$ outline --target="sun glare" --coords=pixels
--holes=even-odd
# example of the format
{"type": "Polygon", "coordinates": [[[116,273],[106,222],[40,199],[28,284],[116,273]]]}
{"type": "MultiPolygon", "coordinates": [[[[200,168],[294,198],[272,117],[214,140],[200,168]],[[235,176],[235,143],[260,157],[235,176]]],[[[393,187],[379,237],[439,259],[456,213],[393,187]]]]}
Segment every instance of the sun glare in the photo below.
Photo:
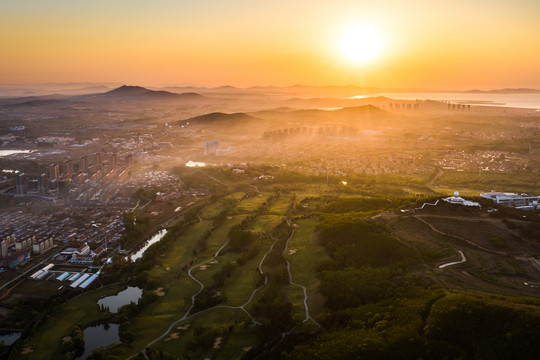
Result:
{"type": "Polygon", "coordinates": [[[343,30],[338,36],[337,49],[340,57],[347,62],[354,65],[365,65],[379,60],[382,55],[384,48],[384,38],[381,32],[376,27],[361,25],[356,25],[343,30]]]}

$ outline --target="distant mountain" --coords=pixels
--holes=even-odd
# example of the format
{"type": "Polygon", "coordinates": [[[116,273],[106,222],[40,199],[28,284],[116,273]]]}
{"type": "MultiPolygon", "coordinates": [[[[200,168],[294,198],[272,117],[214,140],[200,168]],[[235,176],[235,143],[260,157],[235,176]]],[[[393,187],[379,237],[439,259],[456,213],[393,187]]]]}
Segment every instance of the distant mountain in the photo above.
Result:
{"type": "Polygon", "coordinates": [[[287,111],[266,110],[253,113],[260,118],[259,124],[265,124],[272,128],[289,127],[294,123],[297,126],[354,126],[364,128],[377,128],[381,126],[386,126],[391,122],[396,120],[394,115],[378,108],[372,105],[364,105],[362,106],[346,107],[335,110],[311,109],[306,109],[287,111]]]}
{"type": "Polygon", "coordinates": [[[179,125],[184,125],[189,122],[190,125],[199,124],[205,124],[234,125],[243,124],[247,122],[256,121],[261,120],[256,117],[249,115],[245,113],[233,113],[229,114],[220,112],[215,112],[179,121],[179,125]]]}
{"type": "Polygon", "coordinates": [[[188,99],[192,100],[203,99],[204,96],[194,92],[184,93],[180,94],[162,90],[158,91],[151,90],[140,86],[131,86],[123,85],[123,86],[107,92],[100,94],[102,96],[110,97],[127,98],[131,98],[139,100],[143,99],[153,100],[157,100],[161,99],[165,100],[184,99],[188,99]]]}
{"type": "Polygon", "coordinates": [[[33,96],[10,98],[0,99],[0,104],[7,106],[30,106],[28,107],[43,106],[64,103],[70,98],[66,96],[58,94],[51,94],[53,95],[37,96],[33,96]]]}
{"type": "Polygon", "coordinates": [[[370,104],[369,105],[365,105],[353,107],[346,107],[342,109],[336,110],[335,109],[335,113],[339,114],[348,115],[385,115],[389,113],[377,107],[370,104]]]}
{"type": "Polygon", "coordinates": [[[314,116],[327,118],[332,117],[354,116],[375,115],[389,115],[389,113],[375,106],[370,104],[366,105],[349,107],[344,107],[340,109],[327,109],[308,109],[292,110],[284,112],[275,110],[269,111],[262,111],[259,113],[269,116],[273,114],[278,114],[281,116],[314,116]]]}
{"type": "Polygon", "coordinates": [[[482,90],[475,89],[473,90],[465,91],[465,93],[479,93],[500,94],[536,94],[540,93],[540,89],[522,88],[504,88],[504,89],[482,90]]]}

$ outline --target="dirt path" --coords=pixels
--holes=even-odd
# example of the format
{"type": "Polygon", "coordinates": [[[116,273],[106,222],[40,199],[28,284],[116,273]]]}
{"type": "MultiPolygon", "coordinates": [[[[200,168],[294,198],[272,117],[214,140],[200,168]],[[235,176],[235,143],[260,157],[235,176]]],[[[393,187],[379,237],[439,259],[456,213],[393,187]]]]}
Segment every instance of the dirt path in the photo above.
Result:
{"type": "Polygon", "coordinates": [[[443,174],[444,176],[444,171],[441,169],[439,169],[438,173],[426,183],[426,186],[430,188],[432,187],[436,180],[437,181],[443,174]]]}
{"type": "Polygon", "coordinates": [[[469,244],[479,249],[487,252],[505,256],[510,256],[506,253],[497,251],[485,248],[471,241],[456,235],[454,235],[441,231],[437,229],[431,224],[422,218],[426,216],[420,216],[414,215],[413,217],[421,221],[429,227],[434,231],[438,233],[443,235],[452,237],[459,240],[464,241],[469,244]]]}

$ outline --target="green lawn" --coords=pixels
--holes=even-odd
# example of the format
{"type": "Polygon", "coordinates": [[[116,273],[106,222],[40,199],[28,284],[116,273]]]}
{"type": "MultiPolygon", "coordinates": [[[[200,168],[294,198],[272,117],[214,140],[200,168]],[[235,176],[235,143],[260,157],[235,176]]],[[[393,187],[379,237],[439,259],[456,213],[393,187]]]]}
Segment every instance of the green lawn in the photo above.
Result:
{"type": "Polygon", "coordinates": [[[260,206],[264,203],[271,194],[269,193],[262,193],[258,194],[255,194],[254,196],[247,199],[241,201],[237,208],[238,210],[248,212],[252,212],[254,211],[260,206]]]}
{"type": "Polygon", "coordinates": [[[21,358],[28,359],[56,359],[61,357],[60,346],[63,337],[69,336],[77,324],[83,328],[90,323],[104,316],[104,313],[98,312],[97,301],[103,296],[109,296],[117,293],[123,288],[118,285],[113,285],[91,292],[87,293],[72,300],[63,306],[61,310],[50,318],[41,326],[40,331],[33,336],[23,347],[31,347],[34,351],[27,355],[21,355],[21,358]]]}
{"type": "Polygon", "coordinates": [[[314,234],[314,229],[318,221],[317,219],[298,219],[291,221],[294,231],[294,237],[290,240],[288,250],[285,255],[286,259],[291,263],[290,269],[293,278],[293,282],[305,286],[308,291],[308,305],[312,316],[314,316],[323,308],[324,300],[317,290],[318,280],[316,275],[318,264],[322,261],[329,259],[323,247],[317,244],[314,234]]]}
{"type": "Polygon", "coordinates": [[[194,342],[197,338],[194,334],[194,329],[202,327],[206,329],[210,329],[217,324],[227,329],[221,341],[216,342],[217,337],[210,337],[206,346],[206,350],[200,350],[197,352],[191,349],[191,354],[201,359],[207,358],[228,359],[240,359],[245,352],[243,348],[250,344],[256,345],[258,338],[253,328],[247,326],[249,323],[249,319],[245,313],[241,310],[217,308],[200,314],[177,325],[166,338],[152,346],[170,355],[189,354],[189,345],[194,342]]]}
{"type": "Polygon", "coordinates": [[[251,230],[254,232],[258,233],[267,232],[269,231],[283,221],[283,216],[279,215],[260,215],[255,221],[253,225],[251,230]]]}
{"type": "Polygon", "coordinates": [[[281,215],[285,214],[291,203],[292,197],[289,195],[281,195],[278,199],[274,200],[268,210],[268,213],[271,214],[277,215],[281,215]]]}
{"type": "MultiPolygon", "coordinates": [[[[192,250],[201,247],[202,241],[211,229],[215,218],[225,207],[223,199],[204,208],[201,213],[202,221],[193,225],[171,243],[170,248],[158,257],[157,262],[150,271],[151,276],[159,277],[165,295],[159,297],[130,320],[130,329],[137,336],[131,345],[121,344],[108,352],[114,359],[124,359],[139,352],[151,341],[164,333],[171,323],[183,317],[191,304],[191,298],[201,287],[189,277],[186,270],[198,264],[205,263],[205,267],[195,267],[191,274],[208,287],[214,284],[213,276],[227,263],[236,263],[241,254],[224,250],[215,260],[210,262],[218,249],[227,242],[227,234],[231,227],[238,224],[264,203],[271,193],[263,193],[242,201],[237,205],[242,214],[230,216],[205,239],[205,251],[196,253],[192,250]]],[[[192,324],[190,329],[173,329],[174,337],[155,343],[154,347],[172,355],[185,354],[193,339],[193,327],[225,326],[228,330],[219,347],[207,346],[205,351],[192,352],[197,358],[228,359],[240,359],[251,346],[257,346],[259,341],[257,329],[251,325],[249,317],[240,309],[217,308],[200,313],[178,325],[192,324]]],[[[68,303],[39,328],[39,332],[24,345],[34,348],[34,352],[22,358],[27,359],[60,358],[60,342],[63,337],[69,335],[75,325],[79,324],[83,326],[106,315],[97,311],[96,303],[101,296],[114,294],[120,290],[119,285],[83,295],[68,303]]],[[[309,303],[312,316],[319,312],[323,300],[316,291],[317,281],[315,275],[318,262],[326,257],[321,247],[315,244],[312,233],[317,221],[312,219],[296,220],[295,235],[290,243],[290,248],[298,251],[294,254],[285,254],[290,262],[294,282],[308,287],[309,303]]],[[[220,306],[240,306],[246,302],[260,283],[261,277],[258,272],[259,263],[274,241],[270,238],[258,238],[260,249],[258,255],[243,265],[237,265],[220,290],[227,299],[220,306]]],[[[268,232],[282,221],[292,199],[292,195],[283,195],[270,204],[269,213],[256,217],[251,230],[257,233],[268,232]]],[[[301,321],[305,318],[302,288],[295,286],[286,286],[282,291],[293,304],[294,319],[301,321]]],[[[244,193],[238,193],[228,196],[237,199],[244,193]]],[[[276,264],[267,266],[284,266],[276,264]]]]}

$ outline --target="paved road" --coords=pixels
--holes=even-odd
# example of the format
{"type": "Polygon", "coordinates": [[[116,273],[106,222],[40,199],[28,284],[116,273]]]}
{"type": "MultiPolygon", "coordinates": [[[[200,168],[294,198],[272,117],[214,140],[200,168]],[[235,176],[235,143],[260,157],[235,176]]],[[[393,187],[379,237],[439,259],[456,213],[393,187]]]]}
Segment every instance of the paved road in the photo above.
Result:
{"type": "Polygon", "coordinates": [[[461,260],[459,261],[451,262],[443,264],[439,266],[440,269],[445,268],[449,266],[451,266],[462,263],[466,262],[467,260],[464,254],[460,249],[458,252],[461,256],[461,260]]]}
{"type": "Polygon", "coordinates": [[[302,288],[304,295],[305,318],[303,322],[308,322],[306,321],[312,320],[316,325],[320,326],[310,315],[309,308],[307,302],[308,299],[307,290],[305,286],[298,284],[293,282],[293,278],[290,269],[290,264],[285,255],[285,254],[288,249],[289,243],[294,235],[294,230],[290,223],[290,222],[287,218],[287,223],[291,230],[291,234],[287,240],[285,247],[282,253],[282,256],[285,260],[287,265],[287,269],[289,277],[289,283],[294,286],[302,288]]]}
{"type": "MultiPolygon", "coordinates": [[[[250,304],[258,291],[266,285],[268,281],[268,277],[264,272],[262,268],[267,255],[271,252],[279,239],[273,238],[275,240],[267,251],[263,256],[258,266],[258,270],[261,276],[264,276],[264,284],[256,288],[252,293],[248,300],[242,306],[237,306],[219,305],[191,314],[196,298],[205,288],[204,284],[192,275],[192,271],[196,268],[207,264],[216,259],[224,248],[228,245],[228,241],[223,244],[216,252],[213,257],[188,269],[188,276],[201,287],[191,298],[191,305],[183,316],[171,324],[164,333],[147,344],[141,352],[147,359],[146,349],[167,336],[173,328],[181,322],[192,318],[206,312],[217,309],[238,309],[244,311],[255,325],[261,325],[263,324],[254,319],[252,315],[245,308],[250,304]]],[[[305,318],[303,322],[311,321],[320,327],[320,325],[310,316],[309,309],[307,302],[308,298],[306,286],[294,283],[290,269],[290,264],[285,257],[286,252],[290,241],[294,235],[294,230],[288,220],[286,221],[291,229],[291,234],[287,240],[282,255],[287,264],[287,269],[289,276],[289,283],[293,286],[297,286],[303,289],[304,296],[305,318]]],[[[283,337],[291,333],[295,328],[282,334],[283,337]]],[[[137,357],[138,353],[128,358],[128,360],[137,357]]]]}

